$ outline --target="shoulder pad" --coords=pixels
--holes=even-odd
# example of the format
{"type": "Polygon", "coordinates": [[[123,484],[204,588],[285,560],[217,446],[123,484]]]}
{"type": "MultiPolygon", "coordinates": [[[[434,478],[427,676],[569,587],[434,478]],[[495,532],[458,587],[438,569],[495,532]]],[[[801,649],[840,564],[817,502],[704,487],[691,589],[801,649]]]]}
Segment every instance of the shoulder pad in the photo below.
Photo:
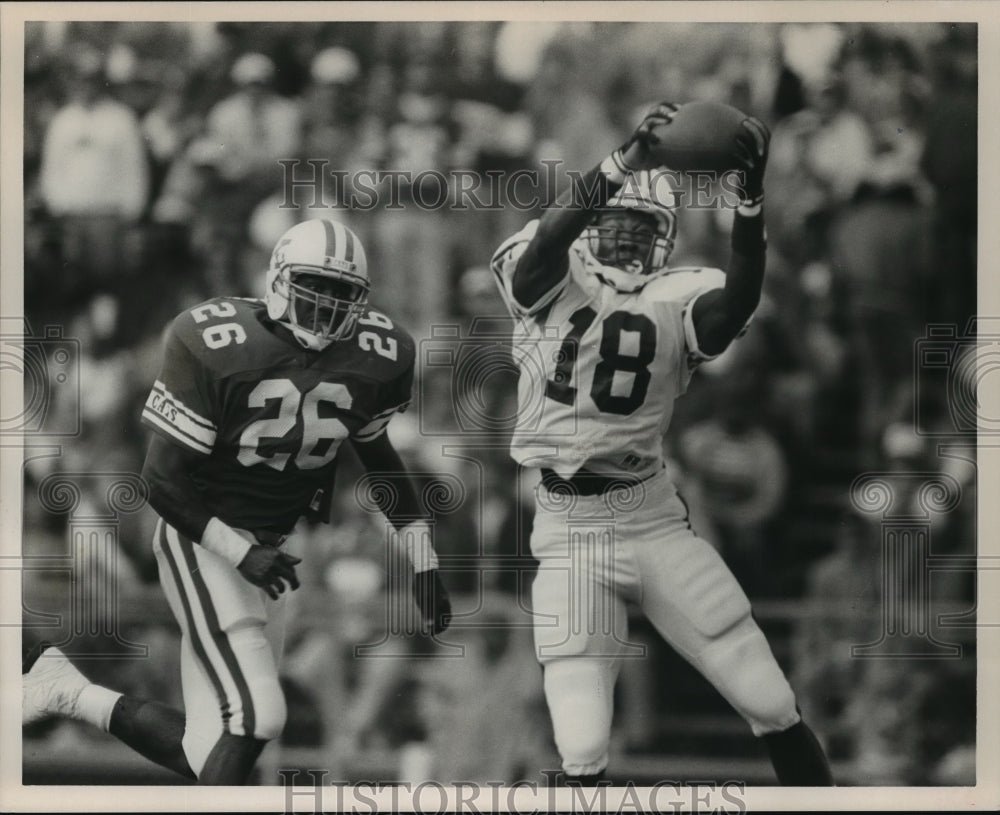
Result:
{"type": "Polygon", "coordinates": [[[370,380],[388,382],[397,378],[413,368],[416,356],[415,343],[408,331],[382,312],[370,308],[359,321],[351,338],[334,342],[320,353],[321,364],[331,364],[351,371],[370,380]]]}
{"type": "Polygon", "coordinates": [[[379,332],[396,339],[400,346],[409,349],[411,357],[415,344],[410,332],[384,312],[374,309],[369,309],[362,320],[372,320],[380,323],[373,326],[368,326],[359,321],[355,336],[367,328],[374,328],[379,332]]]}
{"type": "Polygon", "coordinates": [[[523,228],[500,244],[493,254],[491,264],[495,268],[497,264],[502,264],[508,257],[513,258],[523,253],[523,249],[532,239],[537,231],[539,223],[539,219],[532,219],[523,228]],[[515,253],[511,251],[519,248],[515,253]]]}
{"type": "Polygon", "coordinates": [[[685,302],[705,291],[724,287],[726,278],[725,273],[718,269],[709,267],[693,267],[671,268],[662,275],[649,282],[643,291],[648,298],[657,301],[674,301],[685,302]]]}
{"type": "Polygon", "coordinates": [[[169,329],[170,334],[208,367],[214,370],[234,370],[251,363],[256,365],[261,351],[261,340],[267,347],[269,336],[258,320],[258,315],[265,307],[262,300],[251,298],[217,297],[205,301],[185,310],[175,317],[169,329]]]}
{"type": "Polygon", "coordinates": [[[209,325],[227,322],[245,323],[249,320],[256,320],[256,312],[265,305],[262,299],[239,297],[216,297],[204,301],[181,312],[175,317],[171,325],[176,334],[185,338],[189,335],[201,334],[202,330],[209,325]]]}

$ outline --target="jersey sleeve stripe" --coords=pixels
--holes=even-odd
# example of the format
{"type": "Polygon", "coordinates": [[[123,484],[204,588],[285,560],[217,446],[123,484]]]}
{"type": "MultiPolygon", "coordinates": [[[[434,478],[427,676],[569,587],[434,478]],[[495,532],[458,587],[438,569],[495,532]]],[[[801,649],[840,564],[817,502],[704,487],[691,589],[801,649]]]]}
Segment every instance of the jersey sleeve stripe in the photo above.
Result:
{"type": "Polygon", "coordinates": [[[493,263],[496,264],[502,263],[504,259],[504,255],[508,254],[516,245],[523,243],[528,243],[530,239],[523,236],[523,232],[519,232],[509,238],[500,245],[494,253],[493,258],[493,263]]]}
{"type": "Polygon", "coordinates": [[[215,428],[201,419],[201,423],[191,418],[191,411],[185,409],[179,401],[169,398],[166,392],[153,388],[143,409],[143,416],[152,419],[154,417],[196,443],[211,450],[215,442],[217,434],[215,428]]]}
{"type": "Polygon", "coordinates": [[[217,430],[216,425],[189,408],[169,391],[161,381],[157,380],[154,384],[153,389],[147,404],[149,406],[154,394],[158,395],[167,403],[185,415],[192,423],[209,431],[214,434],[217,430]]]}
{"type": "Polygon", "coordinates": [[[391,416],[377,422],[373,422],[356,432],[355,439],[362,441],[368,441],[375,438],[388,426],[391,416]]]}
{"type": "Polygon", "coordinates": [[[366,435],[356,434],[353,440],[358,442],[365,443],[373,441],[386,433],[387,430],[388,422],[387,422],[373,432],[366,435]]]}
{"type": "Polygon", "coordinates": [[[154,428],[167,434],[195,452],[207,454],[212,453],[212,446],[186,433],[175,425],[167,421],[159,414],[147,407],[143,411],[141,415],[142,421],[154,428]]]}
{"type": "Polygon", "coordinates": [[[377,414],[372,417],[373,421],[384,417],[389,416],[399,411],[404,406],[400,405],[388,409],[377,414]]]}
{"type": "Polygon", "coordinates": [[[405,404],[384,412],[375,417],[370,423],[356,431],[354,438],[359,441],[370,441],[376,438],[384,432],[390,421],[395,414],[405,408],[405,404]]]}

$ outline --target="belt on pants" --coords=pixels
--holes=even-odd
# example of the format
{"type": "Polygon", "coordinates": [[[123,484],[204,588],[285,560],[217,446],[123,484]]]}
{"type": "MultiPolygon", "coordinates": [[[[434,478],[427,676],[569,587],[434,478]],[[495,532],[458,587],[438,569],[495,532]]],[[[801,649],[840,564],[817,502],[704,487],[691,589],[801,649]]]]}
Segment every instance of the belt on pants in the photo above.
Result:
{"type": "Polygon", "coordinates": [[[563,478],[550,469],[542,468],[541,473],[541,483],[547,490],[558,493],[585,496],[602,495],[618,489],[631,488],[651,478],[655,472],[641,478],[627,474],[619,474],[611,476],[597,474],[584,470],[580,470],[569,479],[563,478]]]}

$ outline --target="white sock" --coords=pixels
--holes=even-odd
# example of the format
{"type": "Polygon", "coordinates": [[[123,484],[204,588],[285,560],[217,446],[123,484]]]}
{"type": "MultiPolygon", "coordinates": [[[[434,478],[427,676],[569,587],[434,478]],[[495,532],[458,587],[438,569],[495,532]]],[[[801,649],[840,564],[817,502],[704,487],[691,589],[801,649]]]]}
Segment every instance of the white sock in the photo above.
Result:
{"type": "Polygon", "coordinates": [[[118,700],[123,694],[96,684],[90,684],[82,689],[76,703],[76,714],[79,719],[98,727],[105,731],[108,731],[113,710],[118,700]]]}

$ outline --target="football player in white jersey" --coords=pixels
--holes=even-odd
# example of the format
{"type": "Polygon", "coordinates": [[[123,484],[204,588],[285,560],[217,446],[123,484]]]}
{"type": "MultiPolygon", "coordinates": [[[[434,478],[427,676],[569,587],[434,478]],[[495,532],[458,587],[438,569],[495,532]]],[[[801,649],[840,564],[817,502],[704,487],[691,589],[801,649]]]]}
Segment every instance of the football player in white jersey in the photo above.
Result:
{"type": "Polygon", "coordinates": [[[655,201],[647,184],[658,163],[647,144],[649,131],[683,115],[683,106],[656,105],[626,144],[574,182],[555,204],[496,250],[491,265],[515,324],[514,350],[520,366],[518,425],[510,447],[514,459],[540,471],[531,548],[540,565],[532,589],[536,652],[544,671],[544,690],[567,782],[597,784],[608,762],[614,686],[622,659],[639,653],[627,640],[626,599],[635,602],[663,638],[705,676],[763,739],[781,785],[831,786],[830,766],[818,741],[800,717],[795,696],[752,614],[749,600],[715,549],[690,528],[687,509],[665,472],[661,445],[675,398],[684,393],[696,364],[720,354],[745,328],[759,302],[765,266],[763,179],[770,133],[756,118],[745,119],[732,166],[743,171],[731,236],[731,259],[727,271],[666,268],[675,237],[675,213],[655,201]]]}

